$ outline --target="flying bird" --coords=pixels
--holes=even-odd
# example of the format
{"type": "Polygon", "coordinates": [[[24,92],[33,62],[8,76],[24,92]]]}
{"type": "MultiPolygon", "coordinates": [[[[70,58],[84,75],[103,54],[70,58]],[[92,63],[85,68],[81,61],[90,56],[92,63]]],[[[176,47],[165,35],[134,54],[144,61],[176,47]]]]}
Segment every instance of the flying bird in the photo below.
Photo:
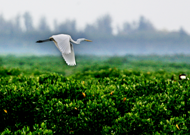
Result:
{"type": "Polygon", "coordinates": [[[91,42],[93,41],[84,38],[80,38],[76,40],[78,41],[74,41],[71,37],[70,35],[64,34],[57,34],[59,35],[54,35],[52,36],[48,39],[44,40],[40,40],[36,41],[36,43],[40,43],[49,41],[53,41],[54,42],[56,46],[62,54],[62,56],[65,60],[66,62],[69,66],[73,66],[76,65],[75,58],[74,50],[73,47],[72,43],[76,44],[80,44],[80,42],[85,41],[91,42]]]}

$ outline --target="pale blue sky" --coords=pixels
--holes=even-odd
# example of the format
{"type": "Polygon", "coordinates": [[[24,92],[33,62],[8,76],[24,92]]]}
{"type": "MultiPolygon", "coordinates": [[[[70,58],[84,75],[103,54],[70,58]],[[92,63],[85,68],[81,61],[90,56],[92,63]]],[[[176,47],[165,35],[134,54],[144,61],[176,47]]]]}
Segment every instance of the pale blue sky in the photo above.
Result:
{"type": "Polygon", "coordinates": [[[180,27],[183,27],[190,34],[190,19],[189,15],[190,11],[190,0],[0,0],[0,14],[4,14],[3,15],[5,19],[10,19],[18,14],[23,15],[26,10],[30,12],[34,20],[34,24],[37,25],[40,17],[44,16],[47,18],[48,24],[52,26],[54,18],[59,22],[63,22],[67,19],[76,20],[77,24],[77,28],[82,29],[87,24],[92,24],[97,18],[106,14],[110,14],[113,20],[112,26],[116,29],[117,25],[121,27],[122,22],[130,22],[137,21],[141,15],[142,15],[153,23],[156,28],[160,30],[166,29],[167,30],[179,30],[180,27]]]}

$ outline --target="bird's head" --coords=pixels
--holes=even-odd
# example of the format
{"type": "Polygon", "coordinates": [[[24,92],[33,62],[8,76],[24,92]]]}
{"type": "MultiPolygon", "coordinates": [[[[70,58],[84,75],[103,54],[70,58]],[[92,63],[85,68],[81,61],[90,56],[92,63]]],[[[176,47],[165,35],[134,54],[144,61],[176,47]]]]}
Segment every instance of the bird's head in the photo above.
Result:
{"type": "Polygon", "coordinates": [[[79,40],[78,38],[76,42],[79,44],[80,44],[80,42],[84,41],[91,42],[93,41],[83,38],[79,38],[79,40]]]}
{"type": "Polygon", "coordinates": [[[84,40],[84,41],[93,42],[91,40],[85,39],[84,40]]]}

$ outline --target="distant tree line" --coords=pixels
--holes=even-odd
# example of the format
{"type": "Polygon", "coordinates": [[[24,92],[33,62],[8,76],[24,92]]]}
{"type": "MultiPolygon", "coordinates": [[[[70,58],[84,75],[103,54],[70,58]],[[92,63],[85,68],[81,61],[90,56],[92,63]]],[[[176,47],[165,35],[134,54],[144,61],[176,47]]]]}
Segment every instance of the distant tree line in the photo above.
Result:
{"type": "Polygon", "coordinates": [[[94,24],[88,24],[86,25],[84,30],[82,31],[78,31],[76,27],[76,21],[74,20],[66,20],[66,21],[59,24],[58,24],[55,19],[54,24],[54,28],[55,29],[51,30],[47,22],[45,17],[42,17],[40,20],[37,28],[35,28],[33,24],[33,20],[31,15],[29,12],[25,12],[23,16],[17,15],[14,19],[10,20],[5,20],[3,16],[4,15],[0,15],[0,42],[6,41],[13,42],[25,42],[34,41],[40,37],[45,38],[52,34],[61,33],[66,33],[71,34],[73,38],[84,37],[91,39],[99,40],[103,40],[108,39],[112,40],[135,41],[144,41],[142,40],[151,41],[155,41],[172,40],[177,41],[175,40],[184,41],[189,40],[189,36],[182,27],[179,31],[171,32],[157,30],[150,21],[148,21],[145,17],[141,16],[137,22],[130,23],[126,22],[124,23],[122,28],[118,29],[118,33],[115,35],[113,34],[113,30],[111,26],[112,22],[112,19],[110,15],[106,15],[99,18],[98,18],[94,24]],[[23,18],[24,22],[24,30],[21,26],[21,17],[23,18]]]}
{"type": "MultiPolygon", "coordinates": [[[[30,50],[33,48],[39,48],[40,52],[46,47],[51,53],[52,49],[52,46],[43,46],[41,43],[40,46],[35,44],[35,40],[36,41],[40,39],[45,39],[55,34],[64,33],[70,34],[75,41],[78,38],[83,37],[96,41],[96,46],[91,50],[86,50],[88,52],[93,51],[99,47],[103,48],[95,51],[98,52],[110,49],[110,52],[120,52],[125,49],[126,50],[132,50],[134,51],[139,50],[139,52],[151,52],[153,47],[157,48],[156,51],[161,48],[160,53],[163,49],[166,52],[171,49],[175,49],[171,52],[177,52],[177,50],[182,49],[186,51],[189,45],[190,41],[190,37],[182,27],[177,31],[168,31],[158,30],[154,27],[152,23],[143,16],[140,17],[138,21],[135,21],[131,23],[127,22],[123,23],[122,28],[118,28],[117,34],[113,34],[113,29],[111,25],[112,23],[112,19],[110,15],[105,15],[100,17],[92,24],[87,24],[83,30],[79,31],[76,27],[76,20],[65,20],[64,22],[58,23],[55,19],[53,29],[50,29],[49,25],[47,22],[46,17],[41,17],[37,27],[34,27],[32,15],[28,12],[26,12],[22,15],[18,15],[10,20],[5,20],[4,16],[0,14],[0,51],[3,52],[20,48],[30,50]]],[[[85,49],[86,48],[78,48],[78,52],[85,52],[85,49]]]]}

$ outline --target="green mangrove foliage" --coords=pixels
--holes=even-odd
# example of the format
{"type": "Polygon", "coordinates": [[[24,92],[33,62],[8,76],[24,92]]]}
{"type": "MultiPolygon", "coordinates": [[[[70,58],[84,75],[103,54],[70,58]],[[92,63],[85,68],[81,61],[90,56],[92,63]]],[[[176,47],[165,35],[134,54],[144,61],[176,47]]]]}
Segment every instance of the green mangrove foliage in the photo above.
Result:
{"type": "Polygon", "coordinates": [[[1,134],[110,134],[158,134],[169,134],[173,133],[180,134],[186,134],[190,132],[190,92],[189,94],[190,84],[189,80],[179,80],[176,73],[157,71],[145,72],[134,70],[122,70],[115,68],[106,68],[93,71],[89,70],[66,77],[60,74],[54,73],[24,75],[22,71],[18,69],[0,68],[0,130],[1,134]]]}

